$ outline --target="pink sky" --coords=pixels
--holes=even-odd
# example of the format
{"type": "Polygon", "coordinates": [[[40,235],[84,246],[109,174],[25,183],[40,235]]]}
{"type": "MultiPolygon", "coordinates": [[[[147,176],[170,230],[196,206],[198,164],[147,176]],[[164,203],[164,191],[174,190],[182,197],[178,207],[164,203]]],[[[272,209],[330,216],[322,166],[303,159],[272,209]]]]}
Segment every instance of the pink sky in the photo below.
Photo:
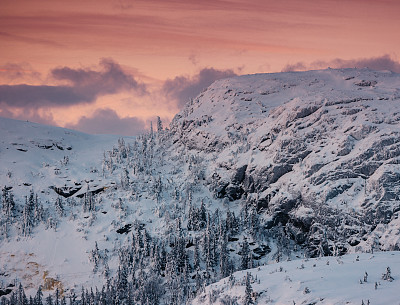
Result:
{"type": "Polygon", "coordinates": [[[369,65],[376,69],[399,69],[398,59],[400,48],[400,1],[340,0],[302,1],[298,0],[267,1],[223,0],[184,1],[154,0],[133,1],[127,0],[104,1],[1,0],[0,8],[0,115],[80,129],[89,132],[134,134],[148,127],[148,122],[158,115],[167,122],[178,112],[187,98],[216,79],[233,75],[299,69],[369,65]],[[107,121],[116,128],[103,129],[99,121],[107,121]]]}

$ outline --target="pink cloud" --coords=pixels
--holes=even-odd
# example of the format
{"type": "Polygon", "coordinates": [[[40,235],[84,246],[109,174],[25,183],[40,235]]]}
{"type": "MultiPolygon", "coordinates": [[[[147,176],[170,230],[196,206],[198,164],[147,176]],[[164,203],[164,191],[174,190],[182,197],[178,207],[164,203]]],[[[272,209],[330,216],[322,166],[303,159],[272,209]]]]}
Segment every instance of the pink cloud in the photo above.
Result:
{"type": "Polygon", "coordinates": [[[391,56],[387,54],[379,57],[377,57],[354,59],[347,60],[338,58],[330,61],[316,61],[309,64],[302,62],[298,62],[293,64],[289,64],[285,66],[282,70],[283,72],[292,71],[300,71],[316,69],[325,69],[329,67],[334,68],[368,68],[374,70],[387,70],[395,72],[400,73],[400,62],[397,61],[391,58],[391,56]]]}

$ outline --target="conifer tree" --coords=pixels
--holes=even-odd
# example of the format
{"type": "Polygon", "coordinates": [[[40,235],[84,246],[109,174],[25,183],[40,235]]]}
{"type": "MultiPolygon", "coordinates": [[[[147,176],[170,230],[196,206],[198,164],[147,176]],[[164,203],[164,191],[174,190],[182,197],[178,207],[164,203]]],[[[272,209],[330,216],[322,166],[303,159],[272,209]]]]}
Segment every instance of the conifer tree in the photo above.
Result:
{"type": "Polygon", "coordinates": [[[221,237],[220,252],[219,266],[220,268],[220,278],[224,278],[224,277],[228,276],[229,272],[228,267],[228,263],[229,255],[227,247],[227,237],[225,231],[224,232],[225,234],[221,237]]]}
{"type": "Polygon", "coordinates": [[[35,303],[35,305],[43,305],[43,297],[42,286],[40,285],[37,291],[34,299],[35,303]]]}
{"type": "Polygon", "coordinates": [[[9,217],[13,217],[15,212],[15,205],[13,193],[10,187],[5,186],[2,190],[2,207],[4,215],[8,216],[9,217]]]}
{"type": "MultiPolygon", "coordinates": [[[[53,305],[53,300],[51,295],[50,293],[46,299],[46,305],[53,305]]],[[[83,302],[82,304],[84,304],[83,302]]]]}
{"type": "Polygon", "coordinates": [[[194,250],[193,263],[193,267],[195,271],[199,270],[200,266],[200,254],[199,249],[197,236],[194,241],[194,250]]]}
{"type": "Polygon", "coordinates": [[[254,304],[252,296],[253,290],[252,288],[250,279],[251,277],[250,273],[247,273],[246,278],[245,298],[244,305],[247,305],[254,304]]]}
{"type": "Polygon", "coordinates": [[[55,293],[55,298],[54,303],[55,305],[59,305],[60,293],[59,289],[57,286],[55,293]]]}
{"type": "Polygon", "coordinates": [[[244,270],[249,268],[250,260],[250,252],[249,245],[246,238],[244,238],[241,249],[241,269],[244,270]]]}
{"type": "Polygon", "coordinates": [[[64,205],[60,196],[58,196],[55,203],[55,208],[59,216],[62,217],[64,216],[64,205]]]}
{"type": "Polygon", "coordinates": [[[163,125],[160,117],[158,115],[157,118],[157,132],[160,133],[163,131],[163,125]]]}

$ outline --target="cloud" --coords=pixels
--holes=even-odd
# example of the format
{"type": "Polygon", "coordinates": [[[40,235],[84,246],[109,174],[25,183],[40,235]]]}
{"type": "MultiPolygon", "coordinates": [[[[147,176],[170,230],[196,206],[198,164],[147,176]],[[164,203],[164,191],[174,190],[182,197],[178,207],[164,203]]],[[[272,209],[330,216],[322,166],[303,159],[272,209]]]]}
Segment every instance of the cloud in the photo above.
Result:
{"type": "Polygon", "coordinates": [[[12,107],[23,108],[28,108],[49,106],[53,106],[57,107],[62,106],[69,106],[81,103],[85,103],[92,102],[96,96],[91,96],[84,93],[86,92],[80,92],[73,87],[65,86],[50,86],[44,85],[40,86],[36,86],[21,84],[23,85],[0,85],[0,102],[12,107]]]}
{"type": "Polygon", "coordinates": [[[195,67],[199,62],[199,61],[196,55],[196,54],[193,53],[189,55],[188,59],[195,67]]]}
{"type": "Polygon", "coordinates": [[[192,98],[196,97],[204,89],[211,85],[215,80],[231,77],[237,75],[231,70],[219,70],[212,68],[204,68],[197,74],[192,77],[184,76],[178,76],[173,79],[168,79],[164,84],[162,90],[166,95],[169,98],[176,100],[178,107],[180,108],[192,98]]]}
{"type": "Polygon", "coordinates": [[[128,91],[133,90],[140,95],[147,93],[145,84],[139,83],[132,75],[125,73],[119,64],[110,59],[102,59],[100,62],[101,70],[99,71],[88,69],[74,69],[67,67],[56,68],[51,71],[51,75],[55,80],[60,81],[68,82],[68,85],[60,85],[56,86],[42,85],[37,86],[24,84],[18,85],[0,85],[0,102],[12,107],[22,108],[31,107],[60,107],[93,102],[100,96],[117,93],[123,91],[128,91]]]}
{"type": "Polygon", "coordinates": [[[291,64],[287,64],[282,70],[282,72],[301,71],[307,70],[307,66],[302,62],[296,62],[298,63],[291,64]]]}
{"type": "Polygon", "coordinates": [[[338,58],[330,61],[317,61],[307,64],[300,62],[293,64],[289,64],[285,66],[282,70],[283,72],[292,71],[301,71],[313,69],[322,69],[330,67],[333,68],[368,68],[374,70],[387,70],[395,72],[400,73],[400,62],[394,60],[388,54],[378,57],[355,59],[346,60],[338,58]]]}
{"type": "Polygon", "coordinates": [[[41,111],[38,109],[26,109],[22,112],[14,112],[9,109],[6,107],[2,107],[0,110],[0,116],[14,119],[18,120],[29,121],[41,124],[48,125],[52,125],[57,126],[56,122],[55,122],[53,117],[52,114],[46,111],[41,111]]]}
{"type": "Polygon", "coordinates": [[[111,59],[102,59],[99,65],[103,68],[102,71],[95,71],[87,69],[72,69],[68,67],[56,68],[51,71],[51,75],[58,80],[65,80],[71,82],[72,86],[85,92],[93,96],[108,94],[113,94],[123,90],[133,90],[142,95],[146,93],[146,86],[136,81],[134,77],[124,72],[120,65],[111,59]]]}
{"type": "Polygon", "coordinates": [[[21,35],[17,35],[1,31],[0,33],[0,37],[5,40],[8,40],[20,42],[24,42],[32,44],[38,44],[43,45],[49,47],[49,46],[54,47],[62,47],[64,46],[60,43],[55,41],[45,39],[35,38],[30,37],[21,35]]]}
{"type": "Polygon", "coordinates": [[[38,72],[32,69],[32,68],[29,64],[25,63],[5,63],[7,64],[0,65],[0,79],[4,79],[8,81],[19,80],[36,80],[36,81],[41,79],[41,74],[38,72]]]}
{"type": "Polygon", "coordinates": [[[107,108],[97,109],[91,117],[82,116],[76,124],[70,124],[65,127],[68,128],[73,129],[92,134],[112,134],[129,136],[138,135],[144,132],[145,128],[145,122],[138,118],[134,117],[129,117],[121,118],[114,110],[107,108]]]}

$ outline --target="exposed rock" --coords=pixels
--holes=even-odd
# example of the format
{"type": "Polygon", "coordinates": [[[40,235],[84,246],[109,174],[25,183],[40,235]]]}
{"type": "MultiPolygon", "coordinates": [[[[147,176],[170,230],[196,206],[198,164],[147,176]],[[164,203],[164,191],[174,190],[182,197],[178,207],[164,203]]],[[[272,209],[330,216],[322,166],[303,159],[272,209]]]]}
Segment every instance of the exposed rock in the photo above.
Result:
{"type": "Polygon", "coordinates": [[[239,185],[240,184],[244,181],[245,177],[246,169],[247,169],[247,165],[245,165],[237,169],[235,173],[232,178],[232,183],[235,184],[239,185]]]}

